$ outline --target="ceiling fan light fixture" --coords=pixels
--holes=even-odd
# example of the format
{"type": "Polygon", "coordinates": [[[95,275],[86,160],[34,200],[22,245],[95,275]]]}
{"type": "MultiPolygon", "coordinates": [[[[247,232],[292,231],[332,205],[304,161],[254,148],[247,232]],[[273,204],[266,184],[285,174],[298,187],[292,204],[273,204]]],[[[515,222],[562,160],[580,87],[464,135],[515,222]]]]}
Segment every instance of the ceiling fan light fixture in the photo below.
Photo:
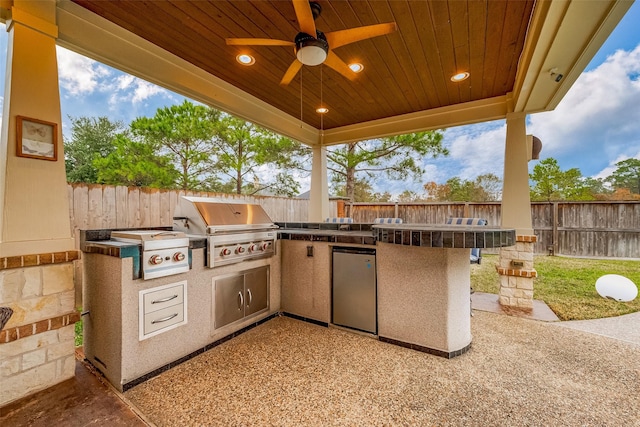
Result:
{"type": "Polygon", "coordinates": [[[355,73],[360,73],[364,68],[363,64],[359,63],[352,63],[348,65],[351,70],[355,73]]]}
{"type": "Polygon", "coordinates": [[[300,33],[295,37],[296,53],[296,57],[303,65],[314,66],[322,64],[326,60],[329,48],[328,44],[322,33],[318,31],[318,38],[315,38],[305,33],[300,33]]]}
{"type": "Polygon", "coordinates": [[[455,82],[459,82],[467,79],[470,75],[468,72],[461,72],[456,74],[451,77],[451,81],[455,82]]]}
{"type": "Polygon", "coordinates": [[[236,60],[241,64],[247,66],[252,65],[255,63],[255,59],[253,56],[246,54],[240,54],[236,56],[236,60]]]}

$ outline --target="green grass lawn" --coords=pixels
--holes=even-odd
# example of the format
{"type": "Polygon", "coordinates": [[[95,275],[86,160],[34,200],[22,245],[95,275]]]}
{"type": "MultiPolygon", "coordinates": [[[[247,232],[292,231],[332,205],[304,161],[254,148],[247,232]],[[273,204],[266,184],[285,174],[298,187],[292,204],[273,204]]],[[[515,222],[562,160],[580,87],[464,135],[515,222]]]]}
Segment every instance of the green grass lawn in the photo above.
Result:
{"type": "MultiPolygon", "coordinates": [[[[640,285],[640,261],[599,259],[570,258],[557,256],[552,257],[542,255],[535,257],[534,266],[538,273],[538,277],[534,281],[534,299],[544,301],[556,314],[562,320],[579,320],[609,317],[640,311],[640,297],[630,302],[619,302],[603,298],[596,292],[595,283],[598,278],[606,274],[619,274],[632,280],[636,285],[640,285]]],[[[483,254],[482,265],[471,265],[471,284],[475,291],[498,294],[500,279],[495,269],[498,259],[497,255],[483,254]]]]}

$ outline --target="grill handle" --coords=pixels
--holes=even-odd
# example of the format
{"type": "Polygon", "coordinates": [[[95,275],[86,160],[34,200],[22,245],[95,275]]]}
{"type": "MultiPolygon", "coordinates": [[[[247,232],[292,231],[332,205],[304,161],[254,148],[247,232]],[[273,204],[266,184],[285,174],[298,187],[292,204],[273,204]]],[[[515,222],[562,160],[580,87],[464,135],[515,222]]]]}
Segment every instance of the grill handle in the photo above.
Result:
{"type": "Polygon", "coordinates": [[[165,232],[161,232],[154,234],[152,234],[151,237],[154,238],[161,236],[178,236],[178,233],[177,233],[173,231],[163,231],[165,232]]]}

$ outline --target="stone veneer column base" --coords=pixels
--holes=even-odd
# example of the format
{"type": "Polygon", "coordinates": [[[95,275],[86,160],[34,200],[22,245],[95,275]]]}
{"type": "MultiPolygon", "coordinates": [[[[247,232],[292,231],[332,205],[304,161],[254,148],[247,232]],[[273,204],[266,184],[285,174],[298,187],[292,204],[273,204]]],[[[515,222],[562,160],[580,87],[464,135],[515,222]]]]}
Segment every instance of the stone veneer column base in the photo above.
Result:
{"type": "Polygon", "coordinates": [[[499,262],[496,266],[497,271],[501,278],[499,297],[499,302],[501,305],[526,311],[533,310],[533,279],[538,276],[534,266],[534,245],[537,240],[537,236],[533,235],[516,235],[516,246],[507,247],[500,250],[500,255],[499,262]]]}
{"type": "Polygon", "coordinates": [[[13,311],[13,315],[0,333],[0,407],[73,377],[75,373],[75,323],[81,318],[75,306],[74,270],[73,261],[80,259],[80,253],[74,250],[54,253],[31,254],[20,256],[0,257],[0,306],[10,307],[13,311]]]}

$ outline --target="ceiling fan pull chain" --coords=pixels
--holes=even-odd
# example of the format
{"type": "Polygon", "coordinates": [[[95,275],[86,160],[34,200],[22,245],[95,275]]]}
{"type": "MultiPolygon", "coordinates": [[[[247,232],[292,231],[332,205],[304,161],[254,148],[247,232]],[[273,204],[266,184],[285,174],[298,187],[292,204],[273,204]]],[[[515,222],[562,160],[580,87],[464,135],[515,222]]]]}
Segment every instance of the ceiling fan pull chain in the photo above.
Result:
{"type": "MultiPolygon", "coordinates": [[[[324,109],[323,96],[323,64],[321,64],[320,69],[320,107],[324,109]]],[[[321,124],[321,132],[323,132],[323,120],[324,114],[320,114],[321,124]]]]}
{"type": "Polygon", "coordinates": [[[303,123],[304,125],[303,118],[303,71],[301,68],[300,73],[300,114],[301,130],[303,127],[303,123]]]}

